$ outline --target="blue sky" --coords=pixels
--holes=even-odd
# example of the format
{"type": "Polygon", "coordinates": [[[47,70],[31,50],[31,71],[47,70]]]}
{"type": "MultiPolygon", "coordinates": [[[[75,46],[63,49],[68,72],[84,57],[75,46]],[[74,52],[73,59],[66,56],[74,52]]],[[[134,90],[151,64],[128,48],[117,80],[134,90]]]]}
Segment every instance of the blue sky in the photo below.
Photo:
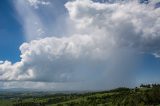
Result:
{"type": "Polygon", "coordinates": [[[0,4],[0,52],[1,50],[0,55],[0,59],[3,60],[10,60],[14,62],[18,61],[19,60],[20,50],[19,52],[19,47],[24,41],[24,39],[22,27],[20,23],[18,22],[17,18],[17,14],[11,2],[9,1],[11,0],[2,0],[0,4]]]}
{"type": "Polygon", "coordinates": [[[159,83],[160,81],[159,74],[160,76],[160,51],[159,53],[160,45],[160,36],[159,31],[160,21],[158,11],[159,13],[159,1],[154,0],[154,1],[147,4],[141,4],[135,0],[134,2],[118,3],[112,0],[112,3],[104,3],[104,0],[98,0],[101,2],[94,2],[90,0],[34,0],[17,0],[13,1],[9,0],[1,0],[0,3],[0,77],[2,88],[13,88],[17,87],[22,88],[26,88],[30,85],[35,85],[35,88],[50,89],[58,89],[62,90],[67,89],[107,89],[119,86],[134,86],[143,83],[159,83]],[[46,84],[50,88],[45,88],[46,84]],[[12,82],[5,82],[6,80],[12,82]],[[133,9],[127,9],[131,7],[133,9]]]}

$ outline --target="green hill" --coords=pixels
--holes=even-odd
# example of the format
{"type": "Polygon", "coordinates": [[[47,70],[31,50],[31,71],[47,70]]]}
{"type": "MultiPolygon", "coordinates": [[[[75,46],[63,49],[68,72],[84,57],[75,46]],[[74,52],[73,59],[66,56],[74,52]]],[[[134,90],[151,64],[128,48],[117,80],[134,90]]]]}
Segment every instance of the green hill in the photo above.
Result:
{"type": "Polygon", "coordinates": [[[1,96],[0,102],[0,106],[160,106],[160,85],[158,84],[154,84],[150,85],[141,85],[138,89],[137,87],[133,89],[125,88],[119,88],[112,90],[108,91],[94,92],[84,93],[62,94],[56,94],[44,93],[37,95],[33,95],[30,93],[23,93],[13,94],[7,97],[7,94],[2,96],[1,94],[0,98],[1,96]]]}

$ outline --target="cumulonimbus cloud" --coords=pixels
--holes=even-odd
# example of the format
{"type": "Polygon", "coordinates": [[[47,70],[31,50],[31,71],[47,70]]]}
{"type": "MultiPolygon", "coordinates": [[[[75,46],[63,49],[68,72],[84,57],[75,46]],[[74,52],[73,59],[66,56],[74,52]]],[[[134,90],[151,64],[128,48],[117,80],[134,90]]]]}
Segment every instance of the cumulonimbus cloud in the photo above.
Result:
{"type": "Polygon", "coordinates": [[[78,0],[74,1],[66,2],[65,6],[69,13],[69,18],[73,21],[73,25],[76,26],[75,30],[73,31],[73,35],[61,37],[48,37],[22,44],[20,47],[21,55],[21,61],[13,64],[8,61],[6,61],[0,64],[0,80],[7,81],[31,81],[54,82],[64,82],[87,81],[101,81],[105,79],[111,80],[109,77],[115,76],[120,79],[124,79],[122,77],[126,71],[131,70],[130,64],[133,62],[127,63],[131,60],[131,56],[139,54],[152,54],[159,58],[160,54],[160,8],[155,8],[150,5],[143,4],[133,1],[129,2],[107,3],[102,3],[94,2],[90,0],[78,0]],[[119,67],[123,68],[118,70],[119,67]],[[119,70],[125,70],[124,72],[119,70]],[[122,59],[124,63],[121,62],[122,59]]]}

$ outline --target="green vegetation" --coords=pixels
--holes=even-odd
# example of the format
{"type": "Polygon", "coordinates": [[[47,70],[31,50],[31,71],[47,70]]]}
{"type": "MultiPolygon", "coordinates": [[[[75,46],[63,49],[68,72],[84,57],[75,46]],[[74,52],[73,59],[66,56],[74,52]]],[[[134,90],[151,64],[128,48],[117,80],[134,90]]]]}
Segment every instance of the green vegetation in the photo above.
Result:
{"type": "Polygon", "coordinates": [[[96,92],[83,93],[63,94],[54,94],[38,92],[37,94],[27,93],[13,93],[15,94],[8,93],[6,94],[4,93],[0,95],[0,106],[160,106],[160,86],[159,84],[155,84],[149,85],[141,85],[138,89],[137,87],[133,89],[125,88],[119,88],[112,90],[108,91],[96,92]]]}
{"type": "Polygon", "coordinates": [[[0,106],[12,106],[12,102],[9,100],[0,100],[0,106]]]}

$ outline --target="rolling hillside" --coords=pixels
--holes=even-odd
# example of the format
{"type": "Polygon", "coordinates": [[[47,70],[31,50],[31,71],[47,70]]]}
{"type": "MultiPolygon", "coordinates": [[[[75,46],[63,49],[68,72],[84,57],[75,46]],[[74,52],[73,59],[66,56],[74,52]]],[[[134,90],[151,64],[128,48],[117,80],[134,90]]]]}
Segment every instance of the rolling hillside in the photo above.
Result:
{"type": "Polygon", "coordinates": [[[37,94],[35,93],[8,93],[1,95],[0,106],[160,106],[160,85],[158,84],[153,84],[151,85],[141,85],[141,87],[137,87],[133,89],[125,88],[118,88],[113,90],[107,91],[96,92],[80,93],[60,93],[56,94],[48,93],[37,92],[37,94]]]}

